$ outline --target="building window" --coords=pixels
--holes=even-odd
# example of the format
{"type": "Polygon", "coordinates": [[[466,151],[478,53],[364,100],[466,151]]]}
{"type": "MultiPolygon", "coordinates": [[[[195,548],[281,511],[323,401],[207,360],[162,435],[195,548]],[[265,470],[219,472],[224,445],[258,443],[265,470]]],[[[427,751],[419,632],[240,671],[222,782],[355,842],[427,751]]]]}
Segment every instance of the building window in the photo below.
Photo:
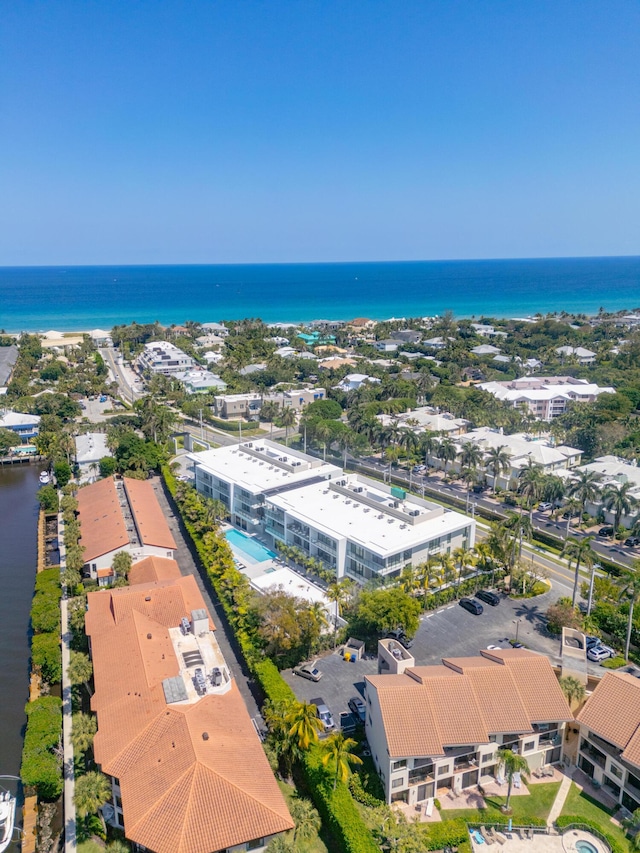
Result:
{"type": "Polygon", "coordinates": [[[406,759],[404,760],[400,760],[392,762],[392,766],[391,767],[392,771],[394,771],[403,768],[407,766],[407,762],[406,759]]]}
{"type": "Polygon", "coordinates": [[[622,779],[623,775],[623,773],[621,769],[614,764],[612,762],[609,769],[611,773],[618,778],[622,779]]]}
{"type": "Polygon", "coordinates": [[[438,768],[438,776],[444,776],[450,773],[450,764],[447,764],[442,766],[438,768]]]}
{"type": "Polygon", "coordinates": [[[402,778],[395,779],[393,780],[391,785],[392,789],[395,789],[403,787],[404,783],[404,778],[400,777],[402,778]]]}
{"type": "Polygon", "coordinates": [[[525,742],[523,746],[523,752],[527,752],[533,750],[535,746],[535,741],[531,741],[525,742]]]}
{"type": "Polygon", "coordinates": [[[246,850],[258,850],[265,846],[265,842],[264,838],[260,838],[247,842],[246,850]]]}

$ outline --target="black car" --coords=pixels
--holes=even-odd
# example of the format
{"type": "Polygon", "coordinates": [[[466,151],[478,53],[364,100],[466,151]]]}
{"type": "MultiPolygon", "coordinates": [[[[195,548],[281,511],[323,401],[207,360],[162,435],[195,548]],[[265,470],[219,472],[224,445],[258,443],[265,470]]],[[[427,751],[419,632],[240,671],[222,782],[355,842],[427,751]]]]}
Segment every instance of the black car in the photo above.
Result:
{"type": "Polygon", "coordinates": [[[613,526],[607,525],[599,529],[598,535],[603,536],[613,536],[614,530],[613,526]]]}
{"type": "Polygon", "coordinates": [[[385,636],[385,638],[394,640],[401,644],[404,648],[408,649],[412,647],[413,643],[411,639],[407,637],[403,629],[400,628],[389,631],[385,636]]]}
{"type": "Polygon", "coordinates": [[[476,593],[476,597],[482,601],[492,606],[497,606],[500,602],[500,597],[495,593],[488,590],[481,590],[476,593]]]}
{"type": "Polygon", "coordinates": [[[479,615],[483,613],[483,608],[481,604],[477,601],[473,599],[469,598],[461,598],[458,604],[469,612],[475,615],[479,615]]]}
{"type": "Polygon", "coordinates": [[[640,537],[635,536],[631,536],[626,539],[624,544],[629,547],[637,547],[640,543],[640,537]]]}

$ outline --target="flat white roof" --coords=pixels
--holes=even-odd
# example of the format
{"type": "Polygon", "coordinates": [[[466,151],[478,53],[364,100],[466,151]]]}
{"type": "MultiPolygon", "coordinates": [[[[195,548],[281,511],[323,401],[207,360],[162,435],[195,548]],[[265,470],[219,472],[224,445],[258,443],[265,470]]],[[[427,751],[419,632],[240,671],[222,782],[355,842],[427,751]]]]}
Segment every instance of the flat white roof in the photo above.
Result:
{"type": "Polygon", "coordinates": [[[80,435],[75,438],[76,452],[76,461],[80,464],[85,464],[97,462],[104,457],[113,455],[107,445],[107,436],[103,433],[89,433],[80,435]]]}
{"type": "Polygon", "coordinates": [[[334,614],[336,606],[320,588],[292,570],[286,567],[282,567],[257,576],[251,579],[250,583],[254,588],[263,593],[273,587],[282,587],[287,594],[303,599],[311,603],[321,603],[329,613],[334,614]]]}
{"type": "Polygon", "coordinates": [[[445,510],[441,505],[413,497],[399,500],[384,487],[358,475],[340,477],[336,482],[319,483],[303,487],[268,498],[269,503],[280,508],[303,523],[307,524],[333,538],[347,538],[380,555],[392,555],[402,550],[418,546],[433,539],[473,525],[473,520],[458,512],[445,510]],[[336,487],[336,483],[346,481],[346,488],[336,487]],[[420,515],[412,518],[409,513],[418,510],[420,515]],[[363,488],[361,493],[354,492],[352,488],[363,488]]]}
{"type": "Polygon", "coordinates": [[[253,494],[258,494],[275,488],[306,481],[313,477],[335,477],[342,473],[340,468],[266,439],[258,439],[240,444],[189,454],[189,458],[200,469],[227,482],[231,482],[253,494]]]}

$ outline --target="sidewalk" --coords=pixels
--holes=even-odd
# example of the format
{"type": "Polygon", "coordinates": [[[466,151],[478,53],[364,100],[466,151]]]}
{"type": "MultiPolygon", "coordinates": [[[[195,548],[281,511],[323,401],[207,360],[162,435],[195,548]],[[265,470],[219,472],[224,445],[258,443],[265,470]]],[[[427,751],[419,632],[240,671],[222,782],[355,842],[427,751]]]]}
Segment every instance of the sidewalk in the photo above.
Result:
{"type": "MultiPolygon", "coordinates": [[[[75,791],[74,757],[71,739],[72,721],[72,690],[68,675],[68,669],[70,658],[71,632],[68,625],[68,606],[65,589],[60,603],[61,611],[62,693],[63,739],[64,817],[64,831],[65,853],[75,853],[77,844],[76,833],[76,817],[74,797],[75,791]]],[[[59,513],[60,564],[61,572],[66,566],[66,550],[64,544],[64,521],[59,513]]]]}
{"type": "Polygon", "coordinates": [[[547,819],[547,826],[552,827],[562,811],[572,783],[572,771],[567,768],[564,772],[564,777],[548,816],[547,819]]]}

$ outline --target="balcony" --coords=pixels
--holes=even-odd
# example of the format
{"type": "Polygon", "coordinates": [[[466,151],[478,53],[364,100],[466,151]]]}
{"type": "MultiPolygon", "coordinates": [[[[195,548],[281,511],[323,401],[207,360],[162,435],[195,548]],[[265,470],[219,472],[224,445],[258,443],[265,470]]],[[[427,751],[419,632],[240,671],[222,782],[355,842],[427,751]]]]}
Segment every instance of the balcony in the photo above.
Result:
{"type": "Polygon", "coordinates": [[[606,764],[606,756],[594,747],[586,740],[583,739],[580,746],[581,751],[588,759],[602,768],[605,768],[606,764]]]}
{"type": "Polygon", "coordinates": [[[433,764],[425,767],[409,771],[408,776],[408,785],[411,786],[428,782],[434,782],[435,778],[433,764]]]}

